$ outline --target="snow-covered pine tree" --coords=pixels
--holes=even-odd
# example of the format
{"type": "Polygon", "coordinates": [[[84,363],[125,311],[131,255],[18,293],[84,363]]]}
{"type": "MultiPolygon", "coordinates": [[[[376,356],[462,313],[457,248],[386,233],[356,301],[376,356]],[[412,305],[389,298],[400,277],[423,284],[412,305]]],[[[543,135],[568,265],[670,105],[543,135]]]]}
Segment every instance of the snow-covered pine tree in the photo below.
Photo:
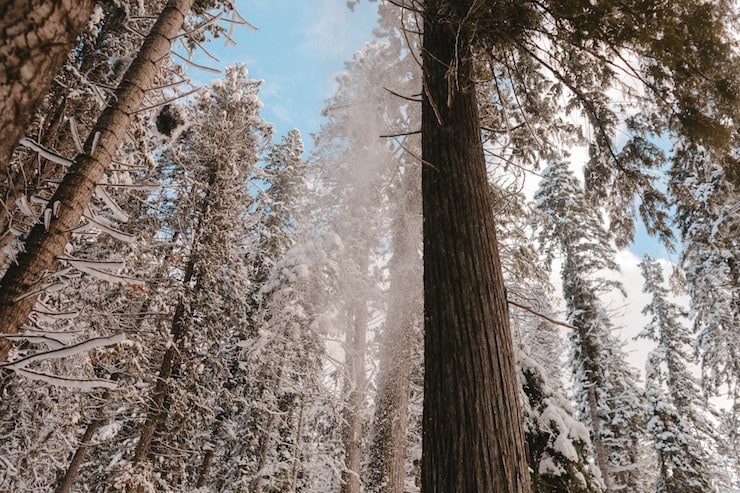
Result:
{"type": "MultiPolygon", "coordinates": [[[[342,385],[345,405],[344,417],[345,467],[342,493],[357,493],[365,476],[360,471],[364,449],[367,389],[367,341],[373,338],[367,331],[371,312],[378,313],[382,306],[379,265],[386,262],[378,259],[383,252],[388,220],[385,210],[387,203],[384,193],[389,184],[395,161],[393,155],[401,150],[392,148],[381,136],[388,132],[389,123],[403,118],[394,102],[399,99],[385,88],[388,75],[393,86],[393,75],[399,73],[400,58],[388,57],[389,49],[385,43],[375,40],[367,43],[345,64],[346,70],[337,77],[339,86],[334,96],[328,100],[324,112],[328,119],[316,141],[316,155],[321,165],[318,208],[324,216],[317,218],[325,230],[337,232],[346,247],[341,259],[342,280],[335,310],[343,320],[345,339],[343,350],[344,358],[342,385]]],[[[407,77],[407,71],[401,71],[400,77],[407,77]]]]}
{"type": "Polygon", "coordinates": [[[543,172],[543,177],[535,197],[538,214],[535,218],[536,235],[547,265],[551,265],[555,258],[562,258],[561,276],[568,323],[577,328],[570,332],[570,357],[575,383],[575,393],[582,419],[588,425],[598,465],[608,493],[624,488],[636,492],[644,486],[649,468],[646,464],[637,464],[644,433],[644,398],[637,384],[637,372],[626,361],[626,357],[621,348],[622,344],[612,333],[613,328],[605,309],[598,297],[606,291],[620,286],[603,278],[604,271],[617,269],[612,248],[600,214],[587,200],[578,180],[563,160],[550,164],[543,172]]]}
{"type": "Polygon", "coordinates": [[[650,317],[650,322],[638,336],[653,341],[657,346],[649,353],[646,368],[646,391],[648,418],[647,429],[652,439],[658,461],[658,480],[656,492],[663,493],[678,491],[685,492],[698,492],[725,491],[720,484],[721,475],[716,454],[718,449],[716,441],[719,435],[712,422],[712,411],[691,370],[692,360],[691,348],[693,339],[689,330],[682,320],[687,314],[673,301],[665,285],[661,264],[646,254],[640,264],[644,282],[643,291],[651,296],[651,300],[642,312],[650,317]]]}
{"type": "Polygon", "coordinates": [[[491,183],[491,194],[497,221],[497,231],[510,311],[512,331],[522,392],[524,428],[532,481],[532,491],[536,493],[576,492],[591,493],[601,492],[600,483],[590,464],[592,452],[587,428],[575,418],[571,403],[567,399],[562,379],[562,343],[556,326],[545,319],[553,312],[549,298],[552,290],[547,270],[542,266],[536,248],[526,231],[532,216],[532,211],[516,188],[516,182],[506,189],[499,184],[491,183]]]}
{"type": "Polygon", "coordinates": [[[697,334],[697,347],[701,356],[702,388],[711,395],[725,393],[736,402],[740,402],[740,332],[736,329],[740,323],[740,244],[737,239],[740,226],[739,202],[740,196],[736,184],[726,168],[714,161],[713,157],[694,147],[677,146],[675,159],[680,163],[671,172],[671,193],[677,208],[676,223],[681,234],[682,248],[680,263],[684,273],[694,319],[694,330],[697,334]]]}
{"type": "Polygon", "coordinates": [[[214,81],[210,89],[197,97],[188,114],[189,128],[168,157],[182,167],[182,174],[196,186],[183,199],[192,201],[194,214],[182,232],[187,248],[180,267],[182,285],[174,299],[177,303],[172,316],[168,337],[162,342],[158,377],[150,391],[149,404],[131,465],[122,462],[115,475],[118,485],[152,484],[165,489],[195,484],[202,460],[204,429],[209,429],[217,413],[218,396],[223,390],[226,372],[224,352],[230,341],[248,330],[243,295],[249,284],[244,258],[246,232],[243,228],[250,216],[249,179],[257,164],[258,153],[273,131],[259,116],[260,103],[257,95],[260,83],[249,79],[243,65],[227,68],[225,79],[214,81]]]}

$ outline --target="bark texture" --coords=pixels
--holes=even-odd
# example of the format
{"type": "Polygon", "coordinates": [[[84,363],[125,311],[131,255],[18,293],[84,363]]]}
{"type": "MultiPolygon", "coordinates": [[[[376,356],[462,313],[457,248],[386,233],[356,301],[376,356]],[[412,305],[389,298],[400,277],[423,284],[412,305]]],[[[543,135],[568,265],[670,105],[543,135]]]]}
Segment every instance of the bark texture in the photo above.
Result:
{"type": "Polygon", "coordinates": [[[79,33],[92,12],[94,0],[63,0],[59,1],[37,0],[5,0],[0,2],[0,131],[2,135],[0,142],[0,173],[5,172],[14,149],[23,135],[41,101],[47,92],[52,80],[59,72],[79,33]]]}
{"type": "MultiPolygon", "coordinates": [[[[343,440],[345,452],[344,468],[341,478],[342,483],[340,493],[360,493],[360,481],[362,450],[362,436],[363,430],[362,415],[365,387],[365,363],[366,333],[368,320],[367,303],[363,296],[359,296],[351,304],[348,311],[349,330],[345,344],[345,399],[343,440]]],[[[365,262],[367,262],[367,252],[365,252],[365,262]]]]}
{"type": "Polygon", "coordinates": [[[422,175],[424,235],[425,367],[423,426],[422,493],[458,493],[485,492],[525,493],[530,491],[530,485],[508,311],[489,195],[474,87],[472,82],[471,39],[466,15],[472,2],[451,2],[429,1],[425,3],[423,55],[425,93],[422,108],[422,175]],[[459,15],[460,22],[448,22],[450,9],[459,15]]]}
{"type": "Polygon", "coordinates": [[[408,408],[412,350],[414,342],[414,324],[421,312],[421,305],[414,301],[420,299],[419,289],[421,272],[418,251],[420,236],[420,203],[418,196],[420,173],[413,169],[407,169],[404,174],[398,212],[393,223],[393,256],[390,262],[390,296],[387,321],[380,342],[380,355],[372,444],[370,448],[369,481],[370,491],[384,493],[403,493],[406,474],[406,436],[408,421],[408,408]]]}
{"type": "MultiPolygon", "coordinates": [[[[55,259],[63,253],[73,228],[77,226],[99,182],[114,156],[123,136],[144,100],[145,92],[152,84],[157,74],[159,64],[167,58],[172,43],[182,26],[186,14],[193,4],[193,0],[169,0],[109,103],[84,144],[84,153],[79,154],[49,203],[50,220],[47,228],[43,220],[33,228],[25,244],[25,252],[18,256],[18,261],[10,267],[0,283],[0,325],[5,333],[16,333],[32,311],[37,297],[34,293],[44,286],[45,276],[54,271],[55,259]]],[[[9,340],[0,339],[0,361],[6,360],[10,346],[9,340]]]]}

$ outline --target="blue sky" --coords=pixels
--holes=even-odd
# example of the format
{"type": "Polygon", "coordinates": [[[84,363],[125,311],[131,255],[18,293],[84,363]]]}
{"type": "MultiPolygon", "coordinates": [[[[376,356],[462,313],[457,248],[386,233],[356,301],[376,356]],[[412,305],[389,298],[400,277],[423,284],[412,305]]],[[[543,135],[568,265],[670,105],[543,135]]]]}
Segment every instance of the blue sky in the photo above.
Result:
{"type": "MultiPolygon", "coordinates": [[[[372,30],[376,22],[376,4],[363,0],[352,12],[347,8],[345,0],[236,0],[237,10],[242,17],[259,30],[253,31],[243,26],[236,27],[233,37],[238,46],[224,46],[223,39],[216,39],[206,45],[207,49],[221,60],[217,64],[201,54],[194,58],[198,63],[221,69],[237,62],[245,63],[252,78],[265,80],[260,94],[264,104],[263,117],[276,125],[279,135],[295,127],[302,132],[306,146],[310,146],[310,134],[318,130],[322,122],[320,112],[326,99],[331,96],[335,88],[333,75],[343,70],[343,63],[372,36],[372,30]]],[[[192,68],[188,69],[193,79],[202,84],[219,76],[192,68]]]]}

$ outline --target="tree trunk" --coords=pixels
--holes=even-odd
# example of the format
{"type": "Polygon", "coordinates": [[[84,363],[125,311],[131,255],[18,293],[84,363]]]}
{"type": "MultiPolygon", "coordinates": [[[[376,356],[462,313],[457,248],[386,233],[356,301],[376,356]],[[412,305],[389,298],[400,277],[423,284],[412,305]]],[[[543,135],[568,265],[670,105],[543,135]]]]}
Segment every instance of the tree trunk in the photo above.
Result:
{"type": "Polygon", "coordinates": [[[380,354],[374,422],[373,442],[370,448],[369,483],[373,491],[385,493],[403,493],[405,479],[406,439],[412,347],[414,340],[413,327],[417,316],[421,311],[421,304],[415,304],[417,287],[421,282],[420,261],[418,254],[419,230],[414,223],[419,216],[417,195],[419,175],[416,170],[406,169],[403,177],[401,202],[393,224],[393,256],[390,262],[390,304],[385,328],[380,341],[380,354]]]}
{"type": "MultiPolygon", "coordinates": [[[[86,206],[92,198],[95,188],[111,161],[124,134],[132,122],[144,99],[146,89],[153,83],[160,63],[167,58],[172,42],[177,35],[194,0],[170,0],[159,17],[124,77],[115,94],[93,128],[84,146],[85,152],[79,154],[49,203],[50,221],[47,229],[43,220],[33,228],[25,244],[25,252],[19,255],[16,263],[11,265],[0,283],[0,324],[6,333],[16,333],[32,311],[37,297],[33,292],[43,287],[45,275],[53,271],[56,257],[62,254],[70,236],[70,231],[77,226],[86,206]]],[[[8,340],[0,338],[0,361],[5,361],[11,344],[8,340]]]]}
{"type": "Polygon", "coordinates": [[[301,396],[301,400],[295,443],[293,449],[293,461],[291,473],[290,489],[288,490],[292,493],[295,493],[297,488],[297,482],[300,469],[300,461],[299,457],[302,440],[305,417],[305,396],[301,396]]]}
{"type": "Polygon", "coordinates": [[[59,73],[76,39],[92,12],[94,4],[93,0],[65,0],[52,2],[45,0],[16,0],[0,2],[0,130],[3,136],[0,140],[0,174],[6,170],[14,149],[23,135],[41,101],[46,94],[54,77],[59,73]]]}
{"type": "MultiPolygon", "coordinates": [[[[348,311],[349,330],[345,341],[345,398],[343,440],[345,453],[344,468],[341,479],[342,483],[340,493],[360,493],[360,473],[362,453],[362,415],[365,387],[365,365],[366,333],[368,320],[367,305],[363,296],[359,295],[351,304],[348,311]]],[[[367,251],[363,258],[367,263],[367,251]]]]}
{"type": "Polygon", "coordinates": [[[423,52],[424,92],[422,107],[422,173],[424,240],[425,368],[423,427],[422,492],[459,493],[482,492],[525,493],[530,491],[530,485],[509,317],[487,180],[472,70],[470,20],[466,17],[472,0],[457,3],[428,0],[425,4],[423,52]],[[459,25],[448,20],[450,8],[459,14],[459,25]]]}
{"type": "MultiPolygon", "coordinates": [[[[134,455],[134,462],[138,462],[144,459],[149,452],[155,432],[167,416],[167,410],[164,403],[169,391],[169,379],[180,364],[180,352],[179,343],[186,330],[185,323],[186,305],[185,301],[181,301],[176,307],[172,322],[171,331],[173,342],[166,350],[163,357],[155,387],[150,400],[150,405],[146,420],[142,428],[134,455]]],[[[191,257],[187,266],[183,280],[183,285],[187,286],[194,276],[195,266],[195,258],[191,257]]],[[[195,291],[199,288],[199,284],[196,280],[195,291]]]]}
{"type": "Polygon", "coordinates": [[[111,396],[110,391],[106,390],[103,394],[97,418],[89,423],[72,458],[63,478],[57,486],[54,493],[69,493],[77,477],[80,468],[84,460],[91,441],[96,432],[98,431],[105,421],[104,414],[104,409],[108,402],[111,396]]]}

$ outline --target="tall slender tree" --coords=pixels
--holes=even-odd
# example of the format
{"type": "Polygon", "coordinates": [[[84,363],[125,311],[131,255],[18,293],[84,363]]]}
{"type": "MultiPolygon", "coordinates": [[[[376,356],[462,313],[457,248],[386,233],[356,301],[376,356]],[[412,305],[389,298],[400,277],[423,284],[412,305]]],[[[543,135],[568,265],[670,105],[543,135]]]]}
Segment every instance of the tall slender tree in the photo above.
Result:
{"type": "Polygon", "coordinates": [[[550,164],[544,172],[535,200],[540,215],[536,218],[537,236],[548,266],[558,256],[562,256],[561,278],[564,296],[568,312],[568,322],[576,328],[570,333],[571,347],[571,360],[576,385],[575,392],[582,418],[589,425],[597,463],[600,469],[608,492],[617,491],[621,488],[636,489],[646,479],[641,474],[641,467],[646,469],[646,464],[638,464],[645,416],[641,392],[637,386],[636,371],[628,365],[619,341],[611,332],[613,327],[598,296],[620,285],[604,278],[600,271],[618,269],[614,259],[615,252],[603,227],[600,212],[589,204],[578,181],[569,169],[568,164],[562,161],[550,164]]]}
{"type": "Polygon", "coordinates": [[[648,431],[652,436],[659,466],[656,492],[700,492],[718,491],[720,477],[716,456],[718,433],[713,429],[709,405],[690,369],[692,337],[688,329],[681,320],[685,315],[682,309],[670,300],[670,294],[665,285],[661,264],[645,254],[640,265],[644,281],[643,291],[651,296],[651,300],[642,312],[651,317],[649,323],[638,337],[646,338],[657,344],[649,354],[646,366],[648,413],[648,431]]]}

